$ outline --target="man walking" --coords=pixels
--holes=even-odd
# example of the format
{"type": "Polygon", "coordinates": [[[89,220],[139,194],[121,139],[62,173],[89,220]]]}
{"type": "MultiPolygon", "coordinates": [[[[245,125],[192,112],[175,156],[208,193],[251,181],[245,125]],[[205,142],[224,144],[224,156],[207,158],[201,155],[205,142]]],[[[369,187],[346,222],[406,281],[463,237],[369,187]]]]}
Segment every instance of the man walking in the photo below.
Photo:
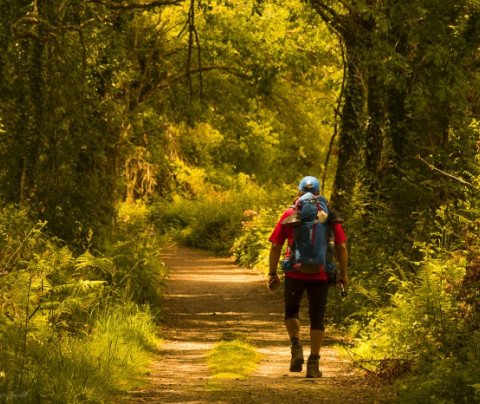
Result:
{"type": "MultiPolygon", "coordinates": [[[[348,282],[347,268],[348,258],[348,251],[346,245],[346,237],[340,222],[336,220],[329,209],[325,198],[319,196],[320,186],[318,179],[309,175],[300,181],[298,189],[298,198],[293,206],[287,209],[282,215],[269,239],[272,243],[269,258],[269,268],[268,285],[279,281],[277,269],[284,242],[288,239],[288,247],[286,256],[282,263],[282,267],[285,273],[284,297],[285,307],[285,324],[291,343],[291,355],[290,372],[301,372],[304,361],[303,350],[300,340],[300,327],[299,310],[301,300],[306,290],[308,299],[310,324],[310,356],[308,357],[306,377],[315,378],[323,376],[319,369],[320,351],[325,334],[324,319],[329,285],[328,274],[329,263],[325,252],[328,248],[328,239],[322,236],[328,232],[333,231],[334,236],[335,252],[339,267],[336,283],[346,286],[348,282]],[[318,208],[318,213],[311,226],[306,232],[309,242],[313,245],[321,243],[322,245],[318,247],[320,259],[306,257],[300,245],[304,237],[300,232],[305,232],[292,214],[299,215],[303,201],[315,202],[318,208]]],[[[307,251],[313,248],[307,246],[307,251]]]]}

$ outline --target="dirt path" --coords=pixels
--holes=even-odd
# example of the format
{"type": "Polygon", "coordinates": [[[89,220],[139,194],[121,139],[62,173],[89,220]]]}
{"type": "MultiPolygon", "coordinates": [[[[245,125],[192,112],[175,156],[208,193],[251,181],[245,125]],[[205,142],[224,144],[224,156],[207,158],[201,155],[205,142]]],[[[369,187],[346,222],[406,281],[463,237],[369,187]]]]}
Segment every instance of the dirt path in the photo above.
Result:
{"type": "MultiPolygon", "coordinates": [[[[379,392],[365,385],[363,376],[354,370],[347,360],[340,359],[336,350],[331,347],[336,341],[327,337],[321,352],[321,369],[324,376],[320,379],[306,379],[304,373],[288,373],[290,358],[289,343],[283,323],[283,307],[280,293],[271,293],[266,289],[264,278],[250,270],[235,266],[231,260],[211,257],[205,253],[178,247],[167,251],[164,258],[170,273],[164,300],[164,323],[161,332],[165,339],[158,361],[152,365],[149,378],[150,385],[139,391],[132,392],[132,397],[128,402],[169,403],[373,403],[387,402],[379,392]],[[264,356],[254,375],[246,380],[231,380],[220,382],[209,378],[205,355],[223,335],[232,332],[242,333],[264,356]]],[[[305,325],[302,329],[302,340],[306,356],[308,353],[308,329],[305,325]]]]}

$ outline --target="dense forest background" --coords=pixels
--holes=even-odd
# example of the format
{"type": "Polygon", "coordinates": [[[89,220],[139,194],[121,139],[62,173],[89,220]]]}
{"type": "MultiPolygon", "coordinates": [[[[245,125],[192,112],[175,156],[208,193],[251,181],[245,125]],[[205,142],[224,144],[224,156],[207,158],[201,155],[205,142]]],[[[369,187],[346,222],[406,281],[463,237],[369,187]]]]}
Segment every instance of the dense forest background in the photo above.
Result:
{"type": "Polygon", "coordinates": [[[333,295],[329,322],[353,337],[352,360],[380,378],[394,383],[400,402],[471,402],[480,400],[480,216],[480,149],[480,5],[479,1],[375,0],[260,0],[123,0],[0,0],[0,391],[4,397],[70,402],[101,400],[134,387],[157,342],[155,323],[161,316],[161,281],[166,273],[158,253],[168,239],[235,257],[239,263],[262,271],[267,268],[268,237],[282,210],[293,201],[299,179],[310,174],[322,179],[323,192],[346,219],[351,282],[347,303],[337,304],[333,295]]]}

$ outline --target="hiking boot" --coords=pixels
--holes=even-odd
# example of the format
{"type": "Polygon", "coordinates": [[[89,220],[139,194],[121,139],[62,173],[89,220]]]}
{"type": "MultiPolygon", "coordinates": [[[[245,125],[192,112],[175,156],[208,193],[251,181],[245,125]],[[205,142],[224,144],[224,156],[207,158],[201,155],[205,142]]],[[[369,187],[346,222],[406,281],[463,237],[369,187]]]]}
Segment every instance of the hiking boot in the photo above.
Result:
{"type": "Polygon", "coordinates": [[[319,359],[313,359],[309,358],[307,362],[307,368],[306,377],[309,378],[318,378],[322,377],[322,373],[319,369],[319,359]]]}
{"type": "Polygon", "coordinates": [[[304,363],[303,350],[301,345],[299,345],[294,347],[293,345],[291,348],[291,355],[290,372],[301,372],[302,370],[302,364],[304,363]]]}

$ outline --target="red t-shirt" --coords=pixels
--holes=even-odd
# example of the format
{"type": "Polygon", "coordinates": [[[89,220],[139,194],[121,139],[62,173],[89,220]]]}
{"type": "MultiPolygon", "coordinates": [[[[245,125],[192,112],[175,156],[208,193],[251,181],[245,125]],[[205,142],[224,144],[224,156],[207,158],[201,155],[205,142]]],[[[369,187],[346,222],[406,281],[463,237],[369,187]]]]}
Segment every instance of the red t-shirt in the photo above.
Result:
{"type": "MultiPolygon", "coordinates": [[[[288,244],[293,243],[294,237],[294,229],[283,226],[280,224],[284,219],[293,213],[294,209],[289,207],[284,213],[278,222],[272,234],[269,239],[270,242],[283,245],[288,238],[288,244]]],[[[285,276],[297,279],[303,279],[307,280],[312,279],[326,280],[329,279],[322,266],[320,273],[316,274],[306,273],[300,272],[296,270],[285,273],[285,276]]],[[[340,244],[346,241],[346,236],[341,225],[339,223],[332,226],[335,237],[335,244],[340,244]]],[[[287,248],[287,258],[289,253],[287,248]]]]}

